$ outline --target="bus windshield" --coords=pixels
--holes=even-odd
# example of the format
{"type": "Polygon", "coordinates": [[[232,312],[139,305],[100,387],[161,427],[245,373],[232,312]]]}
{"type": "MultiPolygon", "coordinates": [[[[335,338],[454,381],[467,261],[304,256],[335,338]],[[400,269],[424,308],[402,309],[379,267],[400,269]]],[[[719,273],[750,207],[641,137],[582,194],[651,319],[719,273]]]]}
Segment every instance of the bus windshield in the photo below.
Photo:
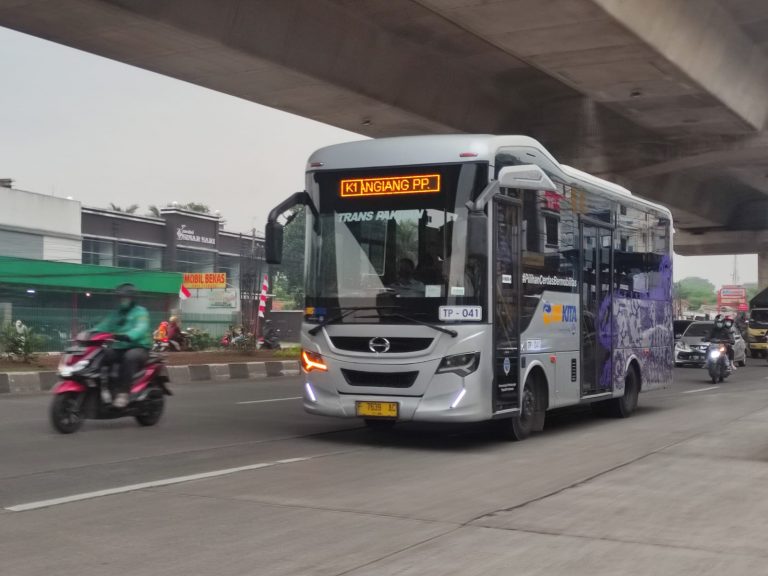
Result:
{"type": "Polygon", "coordinates": [[[768,327],[768,308],[763,309],[752,309],[750,317],[750,321],[754,327],[763,326],[768,327]]]}
{"type": "Polygon", "coordinates": [[[428,322],[437,322],[440,305],[485,305],[485,259],[476,255],[485,252],[485,247],[473,247],[474,258],[468,257],[466,242],[467,203],[487,184],[487,166],[480,164],[445,165],[373,169],[349,172],[321,172],[314,175],[319,194],[319,215],[316,227],[310,213],[307,283],[307,307],[318,309],[314,316],[328,315],[345,308],[375,306],[378,312],[345,316],[344,322],[408,321],[400,315],[428,322]]]}

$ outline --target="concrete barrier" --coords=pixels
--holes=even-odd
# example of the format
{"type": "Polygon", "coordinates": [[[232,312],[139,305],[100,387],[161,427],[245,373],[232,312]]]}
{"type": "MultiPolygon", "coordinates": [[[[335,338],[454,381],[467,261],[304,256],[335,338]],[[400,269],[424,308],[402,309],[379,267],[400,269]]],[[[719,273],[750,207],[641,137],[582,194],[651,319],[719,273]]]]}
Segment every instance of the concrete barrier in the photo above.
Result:
{"type": "Polygon", "coordinates": [[[211,372],[210,365],[189,365],[189,372],[191,381],[196,381],[211,380],[211,372]]]}
{"type": "Polygon", "coordinates": [[[230,371],[229,364],[210,364],[209,366],[211,378],[213,380],[226,380],[230,379],[230,371]]]}
{"type": "Polygon", "coordinates": [[[248,370],[248,377],[253,378],[267,378],[267,373],[266,366],[264,362],[247,362],[248,370]]]}
{"type": "MultiPolygon", "coordinates": [[[[298,361],[292,360],[285,361],[247,362],[224,364],[203,364],[184,366],[167,366],[171,383],[178,384],[210,380],[216,381],[239,380],[249,380],[256,381],[268,378],[295,376],[300,374],[298,361]]],[[[0,373],[0,394],[17,394],[46,392],[52,389],[58,379],[57,373],[53,371],[44,371],[40,372],[22,372],[0,373]]]]}
{"type": "Polygon", "coordinates": [[[41,391],[41,384],[40,373],[36,372],[17,372],[13,373],[8,373],[10,393],[20,393],[37,392],[41,391]]]}
{"type": "Polygon", "coordinates": [[[250,377],[247,363],[232,363],[228,365],[229,369],[229,377],[232,379],[246,379],[250,377]]]}
{"type": "Polygon", "coordinates": [[[191,380],[190,375],[189,366],[167,366],[170,382],[188,382],[191,380]]]}

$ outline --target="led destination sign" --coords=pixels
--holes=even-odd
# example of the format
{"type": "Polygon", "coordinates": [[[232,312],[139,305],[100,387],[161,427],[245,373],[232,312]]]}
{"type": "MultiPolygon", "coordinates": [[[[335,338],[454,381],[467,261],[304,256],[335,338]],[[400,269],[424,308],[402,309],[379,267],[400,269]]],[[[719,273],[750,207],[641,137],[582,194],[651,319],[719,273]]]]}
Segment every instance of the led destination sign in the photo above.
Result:
{"type": "Polygon", "coordinates": [[[387,177],[344,179],[339,182],[341,197],[358,197],[411,194],[434,193],[440,192],[441,174],[427,174],[425,175],[415,175],[387,177]]]}

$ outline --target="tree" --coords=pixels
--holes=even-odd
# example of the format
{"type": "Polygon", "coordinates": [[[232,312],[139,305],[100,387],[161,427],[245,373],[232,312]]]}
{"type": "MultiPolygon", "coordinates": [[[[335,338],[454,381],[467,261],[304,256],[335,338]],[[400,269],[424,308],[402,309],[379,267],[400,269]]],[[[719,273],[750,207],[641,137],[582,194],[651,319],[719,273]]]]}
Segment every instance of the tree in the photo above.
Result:
{"type": "Polygon", "coordinates": [[[712,283],[705,279],[697,277],[687,277],[675,284],[676,292],[675,296],[680,299],[688,301],[692,309],[696,309],[700,308],[702,304],[715,304],[717,299],[715,287],[712,283]]]}
{"type": "Polygon", "coordinates": [[[132,204],[126,208],[122,208],[122,207],[113,203],[110,203],[111,210],[118,212],[122,212],[128,214],[134,214],[138,210],[139,206],[138,204],[132,204]]]}
{"type": "Polygon", "coordinates": [[[210,207],[202,203],[190,202],[179,206],[183,209],[204,214],[210,214],[211,212],[210,207]]]}
{"type": "Polygon", "coordinates": [[[149,213],[146,215],[153,217],[160,218],[161,216],[161,212],[159,207],[155,205],[151,205],[148,207],[149,213]]]}

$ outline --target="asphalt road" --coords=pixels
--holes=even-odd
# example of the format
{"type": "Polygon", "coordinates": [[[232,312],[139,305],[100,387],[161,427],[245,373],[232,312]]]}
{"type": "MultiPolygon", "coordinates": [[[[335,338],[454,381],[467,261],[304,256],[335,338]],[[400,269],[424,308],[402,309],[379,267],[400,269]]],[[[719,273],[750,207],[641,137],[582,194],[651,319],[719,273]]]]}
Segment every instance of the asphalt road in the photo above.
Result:
{"type": "Polygon", "coordinates": [[[673,388],[642,395],[636,416],[624,421],[595,418],[585,409],[550,415],[545,431],[520,444],[497,441],[485,426],[454,427],[403,425],[389,434],[373,434],[356,423],[308,416],[301,409],[299,378],[251,382],[190,384],[176,387],[163,420],[155,428],[141,428],[131,420],[89,421],[79,433],[65,437],[49,430],[47,419],[48,396],[17,396],[0,398],[0,575],[99,575],[114,571],[122,575],[363,574],[443,575],[500,574],[768,574],[768,363],[754,363],[720,386],[709,384],[702,369],[677,369],[673,388]],[[72,500],[28,511],[15,511],[59,498],[72,500]]]}

